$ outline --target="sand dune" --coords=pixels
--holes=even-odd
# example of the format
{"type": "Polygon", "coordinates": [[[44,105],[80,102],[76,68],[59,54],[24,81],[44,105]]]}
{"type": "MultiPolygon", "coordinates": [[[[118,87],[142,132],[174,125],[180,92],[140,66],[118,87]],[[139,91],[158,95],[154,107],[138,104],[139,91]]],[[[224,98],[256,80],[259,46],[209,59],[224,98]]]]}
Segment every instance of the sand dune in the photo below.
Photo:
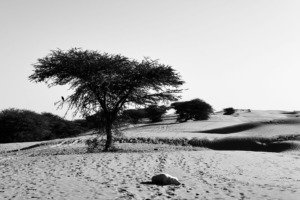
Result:
{"type": "Polygon", "coordinates": [[[239,136],[271,137],[273,136],[284,135],[300,134],[300,119],[293,115],[289,115],[282,111],[254,111],[250,112],[242,111],[238,111],[235,116],[227,116],[220,114],[212,115],[210,119],[205,121],[189,121],[185,123],[176,123],[176,118],[173,116],[162,122],[158,123],[130,128],[124,131],[126,136],[131,137],[172,137],[179,138],[184,137],[190,139],[194,137],[201,138],[207,138],[211,139],[229,137],[233,135],[234,137],[239,136]]]}
{"type": "Polygon", "coordinates": [[[0,144],[0,199],[158,199],[285,199],[289,200],[298,199],[300,195],[300,161],[299,120],[294,113],[288,113],[281,111],[240,111],[234,116],[225,116],[220,113],[215,115],[208,121],[176,123],[174,116],[167,117],[163,122],[154,124],[142,124],[128,128],[124,132],[127,137],[162,137],[177,138],[181,137],[201,139],[205,138],[217,147],[238,145],[245,148],[249,141],[256,143],[262,140],[251,140],[255,138],[264,138],[268,141],[275,137],[277,141],[270,144],[256,144],[260,147],[268,145],[276,145],[286,149],[278,153],[258,151],[219,151],[189,146],[176,146],[164,144],[140,144],[116,143],[116,147],[121,150],[114,153],[88,153],[84,142],[95,135],[86,135],[78,137],[36,143],[0,144]],[[182,184],[178,186],[160,186],[149,184],[152,176],[160,173],[167,173],[177,177],[182,184]]]}

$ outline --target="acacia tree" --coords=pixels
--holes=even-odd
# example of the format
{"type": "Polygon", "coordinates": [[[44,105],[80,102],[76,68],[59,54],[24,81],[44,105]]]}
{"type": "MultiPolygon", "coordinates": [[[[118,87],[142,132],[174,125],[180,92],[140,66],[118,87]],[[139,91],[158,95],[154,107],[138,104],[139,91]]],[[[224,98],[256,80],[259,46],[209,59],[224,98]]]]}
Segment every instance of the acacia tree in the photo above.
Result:
{"type": "Polygon", "coordinates": [[[153,60],[146,58],[141,61],[133,60],[121,55],[114,55],[91,50],[83,50],[79,48],[73,48],[64,52],[59,49],[51,51],[46,57],[38,59],[37,63],[33,65],[34,69],[33,74],[29,76],[29,80],[37,82],[44,82],[50,87],[57,85],[69,85],[74,92],[64,99],[60,100],[60,107],[67,103],[68,109],[74,109],[76,114],[79,112],[84,115],[103,111],[105,118],[105,130],[107,137],[105,146],[105,150],[109,150],[113,142],[112,127],[119,114],[127,105],[132,104],[144,106],[162,101],[175,101],[179,98],[178,93],[182,92],[179,88],[184,82],[171,66],[160,64],[157,60],[153,60]]]}

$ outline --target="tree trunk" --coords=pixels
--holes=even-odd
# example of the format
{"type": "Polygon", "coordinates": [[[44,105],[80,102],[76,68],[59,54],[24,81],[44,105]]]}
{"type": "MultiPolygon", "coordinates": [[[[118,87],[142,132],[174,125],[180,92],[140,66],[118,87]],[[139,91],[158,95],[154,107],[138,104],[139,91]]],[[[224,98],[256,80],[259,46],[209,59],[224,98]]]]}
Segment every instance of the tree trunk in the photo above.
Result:
{"type": "Polygon", "coordinates": [[[111,148],[113,140],[112,142],[112,123],[108,120],[106,123],[105,129],[106,131],[107,138],[104,151],[108,151],[109,149],[110,148],[111,148]]]}

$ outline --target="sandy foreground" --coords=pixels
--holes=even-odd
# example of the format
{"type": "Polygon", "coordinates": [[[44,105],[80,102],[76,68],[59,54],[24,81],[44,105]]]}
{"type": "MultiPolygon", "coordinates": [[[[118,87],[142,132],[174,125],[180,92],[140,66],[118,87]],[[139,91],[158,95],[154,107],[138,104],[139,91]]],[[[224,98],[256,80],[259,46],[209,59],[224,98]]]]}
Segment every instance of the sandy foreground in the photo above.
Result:
{"type": "Polygon", "coordinates": [[[155,152],[145,153],[100,153],[72,155],[57,155],[37,156],[19,155],[2,157],[0,163],[0,195],[1,199],[298,199],[300,195],[300,156],[292,154],[234,151],[219,151],[204,150],[198,151],[155,152]],[[143,183],[151,180],[151,176],[161,172],[165,172],[178,177],[182,185],[178,186],[160,186],[143,183]]]}
{"type": "MultiPolygon", "coordinates": [[[[236,151],[218,151],[201,148],[194,148],[174,147],[166,145],[142,144],[119,144],[131,148],[141,149],[145,151],[135,152],[95,153],[87,153],[84,142],[78,142],[71,143],[64,143],[50,144],[25,150],[7,153],[5,151],[14,149],[12,144],[0,145],[0,199],[126,199],[273,199],[300,199],[300,150],[286,151],[280,153],[268,152],[236,151]],[[162,172],[177,176],[182,185],[176,186],[160,186],[149,183],[152,176],[162,172]]],[[[284,116],[268,112],[255,114],[245,114],[235,118],[216,116],[211,121],[198,123],[190,122],[180,125],[162,124],[158,126],[148,126],[144,128],[134,128],[126,130],[127,135],[133,135],[142,132],[146,134],[162,134],[175,132],[179,134],[183,128],[193,135],[195,130],[213,129],[228,125],[234,125],[246,122],[255,122],[259,120],[258,114],[268,121],[271,115],[275,119],[280,119],[284,116]]],[[[293,123],[283,123],[275,124],[271,123],[254,128],[236,133],[225,135],[229,137],[253,134],[258,135],[268,131],[272,135],[277,135],[282,131],[294,134],[299,134],[299,124],[293,123]]],[[[26,147],[26,143],[15,145],[15,149],[26,147]]],[[[211,134],[215,137],[226,137],[219,134],[211,134]]],[[[29,146],[37,143],[30,143],[29,146]]],[[[203,135],[199,133],[199,138],[203,135]]]]}

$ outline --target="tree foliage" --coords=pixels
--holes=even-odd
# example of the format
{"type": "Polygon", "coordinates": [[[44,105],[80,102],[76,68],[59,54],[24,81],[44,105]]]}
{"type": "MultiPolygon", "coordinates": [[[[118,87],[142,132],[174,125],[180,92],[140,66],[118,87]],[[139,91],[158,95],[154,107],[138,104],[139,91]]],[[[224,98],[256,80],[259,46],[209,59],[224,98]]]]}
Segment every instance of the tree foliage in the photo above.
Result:
{"type": "Polygon", "coordinates": [[[196,120],[207,120],[212,112],[213,112],[211,105],[200,99],[192,99],[194,100],[180,102],[176,102],[171,104],[171,107],[175,109],[176,110],[176,114],[178,114],[178,118],[177,120],[181,122],[184,122],[191,119],[196,120]]]}
{"type": "Polygon", "coordinates": [[[153,60],[146,58],[140,62],[121,55],[115,55],[89,50],[85,50],[74,48],[67,51],[55,50],[45,57],[38,59],[38,62],[34,65],[34,72],[29,78],[31,81],[47,83],[49,87],[57,85],[69,85],[74,92],[65,99],[60,105],[68,104],[69,109],[75,109],[75,113],[79,112],[83,114],[95,113],[103,110],[105,116],[105,120],[107,137],[106,150],[111,147],[112,141],[112,132],[111,134],[112,125],[118,116],[118,113],[127,105],[132,104],[139,105],[152,104],[161,101],[174,101],[178,99],[178,93],[182,90],[178,89],[183,83],[180,77],[171,66],[160,64],[157,60],[153,60]]]}

